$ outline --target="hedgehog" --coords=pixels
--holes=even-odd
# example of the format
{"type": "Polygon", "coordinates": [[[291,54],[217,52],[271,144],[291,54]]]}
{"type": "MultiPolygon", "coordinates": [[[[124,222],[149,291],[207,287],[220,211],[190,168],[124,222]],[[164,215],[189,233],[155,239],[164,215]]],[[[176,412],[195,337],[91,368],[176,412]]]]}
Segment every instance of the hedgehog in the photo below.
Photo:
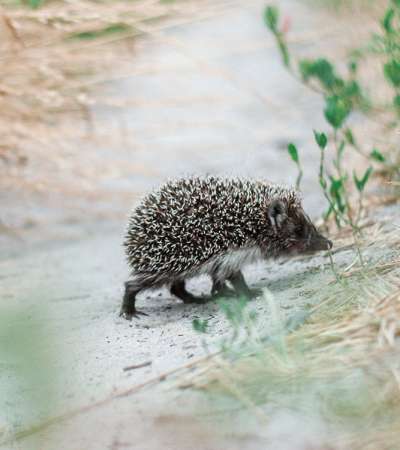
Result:
{"type": "Polygon", "coordinates": [[[242,273],[243,266],[256,261],[300,254],[307,254],[330,249],[333,243],[320,234],[303,209],[299,192],[294,189],[261,181],[237,178],[225,178],[214,176],[193,176],[167,182],[157,190],[147,195],[131,214],[124,242],[128,264],[132,270],[131,277],[125,284],[125,290],[120,315],[128,320],[146,314],[136,309],[135,300],[140,291],[168,285],[172,294],[187,303],[202,303],[210,298],[233,293],[239,296],[253,297],[257,292],[249,288],[242,273]],[[185,280],[200,274],[210,275],[212,282],[211,297],[196,297],[185,289],[185,280]]]}

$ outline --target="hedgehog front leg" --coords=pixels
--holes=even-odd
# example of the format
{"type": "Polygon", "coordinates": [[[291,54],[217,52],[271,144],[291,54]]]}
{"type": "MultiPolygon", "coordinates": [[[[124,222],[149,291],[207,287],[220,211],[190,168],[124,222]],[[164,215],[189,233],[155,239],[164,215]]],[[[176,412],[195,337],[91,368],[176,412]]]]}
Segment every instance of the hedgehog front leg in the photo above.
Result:
{"type": "Polygon", "coordinates": [[[257,289],[251,289],[249,288],[241,271],[237,271],[228,278],[229,280],[232,284],[237,294],[249,298],[255,297],[259,296],[262,292],[261,290],[257,289]]]}
{"type": "Polygon", "coordinates": [[[227,285],[225,280],[219,280],[217,276],[213,274],[212,279],[212,284],[211,295],[217,297],[229,297],[233,295],[235,295],[235,291],[234,291],[228,287],[230,286],[227,285]]]}
{"type": "Polygon", "coordinates": [[[141,284],[139,280],[133,280],[125,282],[125,291],[121,308],[119,315],[124,318],[131,321],[133,317],[137,318],[141,315],[148,315],[145,313],[137,310],[135,306],[136,297],[137,293],[146,287],[141,284]]]}
{"type": "Polygon", "coordinates": [[[182,300],[183,300],[184,303],[205,303],[206,299],[198,297],[195,296],[188,292],[185,287],[185,281],[183,280],[177,280],[172,283],[171,288],[171,293],[182,300]]]}

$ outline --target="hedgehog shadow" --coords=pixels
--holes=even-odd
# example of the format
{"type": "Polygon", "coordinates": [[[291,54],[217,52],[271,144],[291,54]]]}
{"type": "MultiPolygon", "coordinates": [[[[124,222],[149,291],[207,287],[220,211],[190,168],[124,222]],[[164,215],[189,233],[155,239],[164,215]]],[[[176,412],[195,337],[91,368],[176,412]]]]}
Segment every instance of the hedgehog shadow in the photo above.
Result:
{"type": "Polygon", "coordinates": [[[219,308],[218,303],[218,299],[214,298],[207,299],[204,303],[198,304],[186,304],[181,301],[168,292],[163,289],[148,293],[138,299],[138,309],[148,316],[140,316],[136,323],[140,326],[141,325],[153,327],[179,322],[183,320],[188,320],[192,321],[197,318],[206,318],[212,315],[217,315],[219,308]]]}
{"type": "Polygon", "coordinates": [[[301,289],[305,284],[307,279],[319,272],[319,269],[315,267],[308,267],[307,270],[300,270],[285,272],[275,270],[274,273],[270,273],[259,278],[260,279],[255,279],[248,284],[252,287],[260,289],[267,289],[273,293],[278,292],[286,291],[290,289],[301,289]]]}
{"type": "MultiPolygon", "coordinates": [[[[171,294],[166,288],[160,290],[148,291],[138,298],[138,309],[148,315],[137,322],[139,326],[154,327],[184,320],[205,319],[218,315],[220,310],[219,303],[222,300],[228,301],[238,299],[238,296],[208,298],[203,304],[185,304],[171,294]]],[[[302,296],[304,289],[307,285],[307,279],[320,271],[318,265],[303,264],[298,262],[294,264],[287,264],[283,269],[280,265],[276,267],[266,266],[254,272],[247,269],[246,273],[250,287],[262,290],[266,289],[274,295],[283,294],[290,291],[298,290],[298,297],[302,296]]],[[[198,295],[205,296],[210,296],[210,283],[204,281],[204,277],[198,277],[188,281],[188,289],[198,295]]],[[[258,302],[263,301],[262,294],[250,300],[250,302],[258,302]]]]}

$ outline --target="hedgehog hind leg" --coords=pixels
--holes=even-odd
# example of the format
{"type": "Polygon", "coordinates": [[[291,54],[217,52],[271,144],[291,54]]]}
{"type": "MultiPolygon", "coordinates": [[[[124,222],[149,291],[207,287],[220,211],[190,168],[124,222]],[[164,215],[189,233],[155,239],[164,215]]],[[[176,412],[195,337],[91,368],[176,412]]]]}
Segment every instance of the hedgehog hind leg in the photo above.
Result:
{"type": "Polygon", "coordinates": [[[258,289],[252,289],[248,286],[244,277],[241,271],[237,271],[228,277],[228,279],[232,284],[233,288],[234,288],[237,295],[246,297],[250,299],[258,296],[262,294],[262,290],[258,289]]]}
{"type": "Polygon", "coordinates": [[[136,296],[139,292],[145,288],[140,282],[139,280],[133,280],[125,282],[125,291],[121,308],[119,315],[124,318],[131,321],[133,317],[138,318],[142,315],[148,315],[145,313],[137,310],[135,306],[136,296]]]}
{"type": "Polygon", "coordinates": [[[195,303],[199,304],[204,303],[208,300],[206,298],[198,297],[195,296],[186,290],[185,284],[185,280],[176,280],[172,283],[171,288],[171,293],[182,300],[185,304],[191,304],[195,303]]]}

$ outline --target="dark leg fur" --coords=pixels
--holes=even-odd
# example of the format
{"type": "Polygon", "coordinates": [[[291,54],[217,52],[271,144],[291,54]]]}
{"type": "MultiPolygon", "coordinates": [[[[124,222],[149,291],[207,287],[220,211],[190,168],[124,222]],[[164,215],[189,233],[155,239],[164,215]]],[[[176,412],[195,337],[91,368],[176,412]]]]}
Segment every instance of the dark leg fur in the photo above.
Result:
{"type": "Polygon", "coordinates": [[[178,281],[173,282],[171,288],[171,293],[182,300],[183,300],[184,303],[203,303],[208,299],[197,297],[188,292],[185,287],[185,281],[183,280],[176,280],[178,281]]]}
{"type": "Polygon", "coordinates": [[[262,293],[262,291],[258,289],[251,289],[249,288],[241,271],[238,271],[232,275],[228,278],[229,280],[232,284],[235,290],[236,294],[240,296],[244,296],[248,298],[256,297],[262,293]]]}
{"type": "Polygon", "coordinates": [[[127,281],[125,284],[125,291],[121,308],[120,316],[126,318],[124,319],[130,320],[134,317],[137,318],[141,315],[146,315],[148,314],[136,310],[135,303],[137,293],[146,287],[141,285],[138,281],[134,280],[132,281],[127,281]]]}
{"type": "Polygon", "coordinates": [[[229,297],[235,295],[235,291],[229,288],[226,283],[225,280],[219,280],[215,277],[212,277],[212,281],[213,283],[212,287],[211,294],[214,297],[229,297]]]}

